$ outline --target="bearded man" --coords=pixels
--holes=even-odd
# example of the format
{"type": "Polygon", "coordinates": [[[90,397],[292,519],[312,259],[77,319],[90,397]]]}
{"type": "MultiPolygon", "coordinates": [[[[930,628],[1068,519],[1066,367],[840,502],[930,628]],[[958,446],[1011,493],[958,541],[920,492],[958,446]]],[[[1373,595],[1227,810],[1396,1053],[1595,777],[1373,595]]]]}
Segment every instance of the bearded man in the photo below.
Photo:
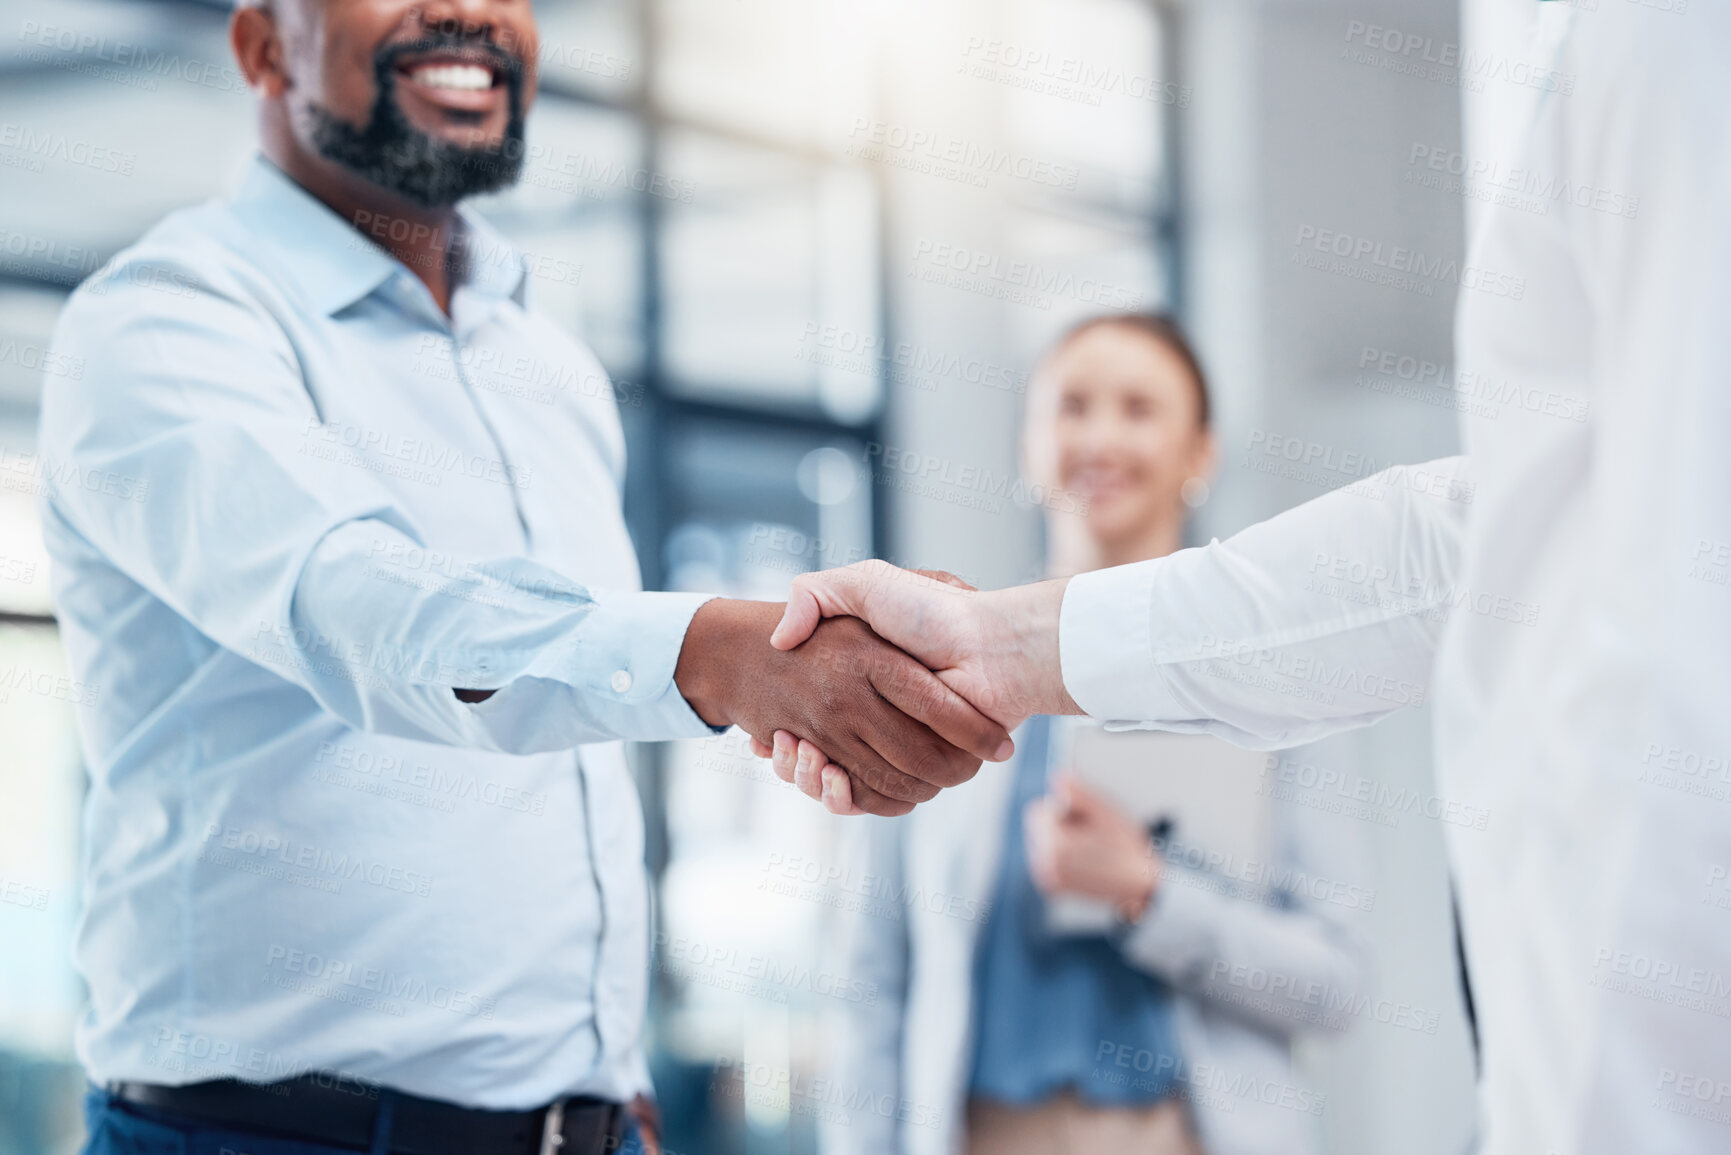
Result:
{"type": "Polygon", "coordinates": [[[762,740],[782,729],[817,741],[859,777],[856,801],[897,814],[1009,752],[1007,733],[857,621],[835,623],[792,654],[769,646],[777,605],[643,591],[620,503],[625,443],[611,388],[593,355],[527,306],[525,261],[459,200],[510,185],[520,166],[538,50],[530,0],[266,0],[235,11],[231,46],[259,102],[260,152],[232,197],[169,216],[72,297],[55,343],[88,367],[79,382],[49,381],[43,399],[44,520],[62,636],[86,694],[79,721],[91,782],[85,814],[85,898],[74,957],[90,991],[76,1046],[91,1080],[89,1153],[182,1152],[596,1155],[653,1138],[642,1037],[649,937],[642,820],[620,741],[703,736],[735,723],[762,740]],[[526,364],[538,379],[601,383],[601,388],[521,390],[511,370],[526,364]]]}

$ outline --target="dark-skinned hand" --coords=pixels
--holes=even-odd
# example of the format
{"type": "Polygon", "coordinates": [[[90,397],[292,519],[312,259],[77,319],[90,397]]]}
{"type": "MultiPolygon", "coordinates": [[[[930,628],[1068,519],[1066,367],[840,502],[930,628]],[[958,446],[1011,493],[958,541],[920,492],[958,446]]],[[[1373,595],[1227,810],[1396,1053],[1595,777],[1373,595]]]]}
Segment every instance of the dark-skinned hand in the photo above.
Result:
{"type": "Polygon", "coordinates": [[[712,725],[739,725],[762,750],[779,730],[811,741],[850,775],[854,807],[869,814],[900,815],[944,789],[971,779],[985,759],[1004,760],[1012,750],[1007,732],[946,686],[928,669],[879,637],[859,619],[840,617],[823,621],[809,639],[788,652],[773,648],[768,640],[783,612],[781,604],[715,599],[700,607],[690,624],[675,672],[675,683],[699,716],[712,725]]]}

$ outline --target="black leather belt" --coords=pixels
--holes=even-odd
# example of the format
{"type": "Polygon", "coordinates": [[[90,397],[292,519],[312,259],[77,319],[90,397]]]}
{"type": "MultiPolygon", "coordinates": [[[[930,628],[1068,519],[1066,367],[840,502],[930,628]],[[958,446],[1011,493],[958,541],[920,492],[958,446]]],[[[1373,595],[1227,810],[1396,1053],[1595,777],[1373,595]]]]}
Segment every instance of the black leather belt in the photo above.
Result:
{"type": "Polygon", "coordinates": [[[223,1080],[173,1087],[139,1083],[114,1083],[108,1090],[124,1102],[200,1124],[369,1152],[379,1127],[388,1128],[388,1151],[396,1155],[616,1155],[623,1143],[625,1110],[620,1104],[587,1097],[571,1098],[531,1111],[491,1111],[423,1098],[334,1075],[313,1074],[267,1085],[223,1080]]]}

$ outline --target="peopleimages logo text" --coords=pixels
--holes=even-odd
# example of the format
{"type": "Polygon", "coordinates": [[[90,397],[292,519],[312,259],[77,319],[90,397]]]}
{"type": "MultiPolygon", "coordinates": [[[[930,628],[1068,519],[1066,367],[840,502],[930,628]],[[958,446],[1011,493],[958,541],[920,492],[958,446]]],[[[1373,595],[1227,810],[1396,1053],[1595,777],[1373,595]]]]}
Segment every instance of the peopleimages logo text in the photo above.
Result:
{"type": "Polygon", "coordinates": [[[1523,299],[1526,285],[1524,277],[1501,273],[1471,264],[1464,265],[1451,258],[1426,254],[1420,250],[1385,243],[1376,239],[1304,224],[1299,227],[1294,244],[1299,253],[1307,248],[1343,261],[1425,281],[1447,283],[1518,301],[1523,299]]]}

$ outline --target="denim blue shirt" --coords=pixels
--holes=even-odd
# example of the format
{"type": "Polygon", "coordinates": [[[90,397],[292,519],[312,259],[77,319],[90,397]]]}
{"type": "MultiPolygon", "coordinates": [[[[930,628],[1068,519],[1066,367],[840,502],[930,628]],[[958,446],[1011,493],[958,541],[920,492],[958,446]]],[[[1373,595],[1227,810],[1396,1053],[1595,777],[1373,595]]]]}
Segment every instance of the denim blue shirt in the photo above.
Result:
{"type": "Polygon", "coordinates": [[[1116,943],[1106,936],[1055,935],[1045,928],[1045,901],[1030,879],[1023,829],[1023,810],[1046,792],[1050,759],[1050,718],[1035,717],[1019,736],[1020,753],[991,920],[979,943],[975,1008],[975,1050],[970,1087],[973,1095],[1012,1104],[1035,1105],[1067,1089],[1085,1101],[1101,1104],[1147,1104],[1169,1096],[1177,1063],[1158,1060],[1179,1055],[1169,987],[1125,961],[1116,943]],[[1115,1060],[1124,1045],[1149,1059],[1126,1068],[1115,1060]]]}
{"type": "Polygon", "coordinates": [[[81,379],[47,378],[37,464],[60,623],[75,678],[91,785],[85,812],[85,892],[75,956],[91,995],[76,1047],[92,1078],[178,1083],[229,1076],[264,1081],[322,1068],[469,1105],[519,1108],[577,1091],[623,1097],[647,1085],[639,1042],[646,985],[646,894],[638,803],[617,740],[709,734],[671,682],[684,631],[701,597],[643,593],[619,502],[625,447],[612,387],[592,354],[525,306],[528,263],[482,222],[465,215],[464,266],[448,318],[408,269],[261,159],[232,198],[172,215],[71,297],[55,345],[86,365],[81,379]],[[499,688],[488,702],[464,705],[452,687],[499,688]]]}

